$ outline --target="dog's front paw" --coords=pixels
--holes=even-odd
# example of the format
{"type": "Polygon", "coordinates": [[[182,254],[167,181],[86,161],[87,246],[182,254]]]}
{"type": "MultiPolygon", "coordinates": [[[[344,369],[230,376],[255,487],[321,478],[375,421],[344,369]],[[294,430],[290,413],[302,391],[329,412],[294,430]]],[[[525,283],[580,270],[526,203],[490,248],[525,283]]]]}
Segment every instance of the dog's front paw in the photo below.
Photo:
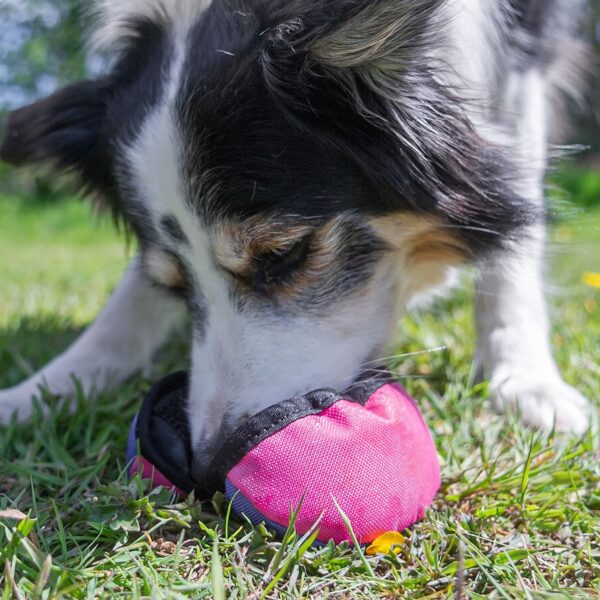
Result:
{"type": "MultiPolygon", "coordinates": [[[[0,425],[4,425],[9,424],[14,417],[17,422],[23,422],[30,418],[33,414],[35,398],[40,398],[42,394],[37,386],[32,386],[26,383],[7,389],[0,390],[0,425]]],[[[42,410],[46,409],[45,405],[41,404],[42,410]]]]}
{"type": "Polygon", "coordinates": [[[507,376],[497,376],[491,379],[491,387],[492,397],[496,410],[502,413],[517,411],[525,424],[549,431],[553,429],[562,432],[582,435],[590,428],[591,412],[591,404],[583,395],[562,380],[558,374],[552,374],[546,378],[521,372],[507,376]]]}

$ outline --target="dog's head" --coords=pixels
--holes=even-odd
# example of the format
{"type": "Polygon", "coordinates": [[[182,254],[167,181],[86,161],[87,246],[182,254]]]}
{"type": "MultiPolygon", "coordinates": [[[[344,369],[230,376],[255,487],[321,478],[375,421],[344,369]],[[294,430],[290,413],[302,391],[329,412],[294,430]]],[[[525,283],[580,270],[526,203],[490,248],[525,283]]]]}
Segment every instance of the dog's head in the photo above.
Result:
{"type": "Polygon", "coordinates": [[[527,207],[511,186],[512,168],[504,149],[483,140],[468,119],[466,107],[446,83],[443,61],[444,0],[227,0],[161,0],[108,2],[102,4],[100,42],[117,53],[111,73],[102,79],[75,84],[10,116],[2,157],[12,163],[51,161],[60,169],[74,172],[84,185],[121,213],[137,234],[148,277],[186,298],[194,323],[190,416],[194,439],[200,446],[245,413],[319,386],[345,387],[384,349],[393,330],[398,307],[445,278],[450,268],[503,247],[528,219],[527,207]]]}

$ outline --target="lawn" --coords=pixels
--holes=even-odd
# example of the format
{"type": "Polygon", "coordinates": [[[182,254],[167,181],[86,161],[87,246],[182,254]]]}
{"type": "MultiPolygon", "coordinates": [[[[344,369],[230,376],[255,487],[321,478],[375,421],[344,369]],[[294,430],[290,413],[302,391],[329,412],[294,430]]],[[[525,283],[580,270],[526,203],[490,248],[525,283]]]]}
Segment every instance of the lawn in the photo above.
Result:
{"type": "MultiPolygon", "coordinates": [[[[294,537],[283,545],[266,531],[233,521],[219,496],[209,506],[187,501],[174,505],[166,492],[146,490],[140,481],[125,479],[123,454],[129,423],[151,381],[137,378],[95,404],[81,397],[72,416],[57,407],[48,418],[36,417],[28,424],[0,429],[0,541],[0,594],[2,598],[334,598],[600,598],[600,448],[597,418],[593,431],[581,440],[543,435],[492,413],[486,386],[474,383],[471,278],[467,275],[457,293],[426,311],[404,319],[394,366],[421,406],[436,439],[443,464],[443,489],[426,519],[408,532],[399,553],[366,558],[353,547],[307,549],[294,537]]],[[[92,218],[86,206],[69,199],[49,203],[0,197],[0,386],[14,385],[62,349],[99,310],[131,254],[109,223],[92,218]]],[[[600,290],[583,284],[582,273],[600,271],[600,209],[581,210],[565,202],[560,205],[549,246],[550,278],[549,294],[554,318],[553,343],[565,376],[600,406],[600,290]]],[[[187,364],[186,340],[178,340],[158,361],[155,377],[187,364]]]]}

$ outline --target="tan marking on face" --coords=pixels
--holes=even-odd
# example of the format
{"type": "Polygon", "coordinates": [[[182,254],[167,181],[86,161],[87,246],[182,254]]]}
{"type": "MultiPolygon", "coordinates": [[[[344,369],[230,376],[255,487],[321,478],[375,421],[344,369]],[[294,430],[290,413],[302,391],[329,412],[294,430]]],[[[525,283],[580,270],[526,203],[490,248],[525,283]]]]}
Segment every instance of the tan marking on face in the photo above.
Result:
{"type": "Polygon", "coordinates": [[[388,245],[390,249],[387,258],[398,284],[398,310],[402,310],[415,299],[448,282],[453,269],[469,261],[469,252],[453,234],[450,230],[445,228],[441,222],[431,217],[403,214],[397,214],[373,219],[369,222],[375,231],[388,245]]]}
{"type": "Polygon", "coordinates": [[[169,255],[159,250],[151,249],[144,253],[143,258],[143,264],[146,271],[151,278],[157,283],[166,287],[180,289],[186,287],[186,280],[185,275],[177,261],[169,255]]]}
{"type": "Polygon", "coordinates": [[[372,219],[370,223],[377,234],[389,245],[392,250],[401,254],[403,261],[417,265],[425,263],[437,263],[441,265],[454,266],[466,263],[469,259],[469,251],[459,239],[437,219],[433,217],[423,217],[399,213],[397,214],[372,219]]]}

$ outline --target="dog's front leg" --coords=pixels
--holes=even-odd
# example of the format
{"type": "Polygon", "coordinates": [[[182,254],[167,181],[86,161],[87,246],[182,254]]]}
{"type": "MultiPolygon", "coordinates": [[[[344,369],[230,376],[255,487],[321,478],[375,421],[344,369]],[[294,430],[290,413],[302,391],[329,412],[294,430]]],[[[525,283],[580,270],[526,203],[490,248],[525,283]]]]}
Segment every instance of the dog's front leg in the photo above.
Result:
{"type": "Polygon", "coordinates": [[[563,381],[551,353],[549,338],[549,326],[543,294],[543,283],[541,273],[541,251],[543,232],[542,226],[536,231],[531,231],[532,239],[521,246],[522,256],[517,255],[501,263],[490,265],[481,273],[478,284],[477,305],[478,324],[480,334],[479,355],[490,379],[492,397],[496,409],[502,412],[517,409],[527,424],[549,430],[555,425],[558,430],[582,434],[588,429],[590,409],[588,401],[576,390],[563,381]]]}
{"type": "Polygon", "coordinates": [[[0,423],[7,423],[15,414],[19,421],[28,418],[32,413],[34,397],[39,397],[41,387],[53,394],[64,397],[73,396],[79,384],[85,393],[102,391],[116,385],[132,374],[150,365],[153,355],[167,339],[175,326],[182,319],[184,307],[182,302],[151,283],[142,272],[140,260],[135,258],[104,309],[97,319],[73,344],[69,349],[23,383],[12,388],[0,391],[0,423]]]}
{"type": "MultiPolygon", "coordinates": [[[[555,363],[550,346],[550,330],[544,295],[543,274],[543,262],[545,242],[545,226],[541,218],[539,224],[533,226],[523,233],[523,239],[513,245],[513,252],[482,267],[478,282],[477,301],[477,317],[479,333],[479,357],[490,378],[493,401],[498,411],[518,410],[527,424],[547,429],[551,428],[581,434],[589,427],[590,404],[577,390],[564,382],[555,363]]],[[[510,111],[516,116],[515,135],[520,147],[524,149],[524,168],[531,169],[521,182],[521,193],[539,207],[543,207],[543,183],[545,168],[546,85],[542,75],[536,72],[523,74],[514,84],[508,103],[510,111]]]]}

